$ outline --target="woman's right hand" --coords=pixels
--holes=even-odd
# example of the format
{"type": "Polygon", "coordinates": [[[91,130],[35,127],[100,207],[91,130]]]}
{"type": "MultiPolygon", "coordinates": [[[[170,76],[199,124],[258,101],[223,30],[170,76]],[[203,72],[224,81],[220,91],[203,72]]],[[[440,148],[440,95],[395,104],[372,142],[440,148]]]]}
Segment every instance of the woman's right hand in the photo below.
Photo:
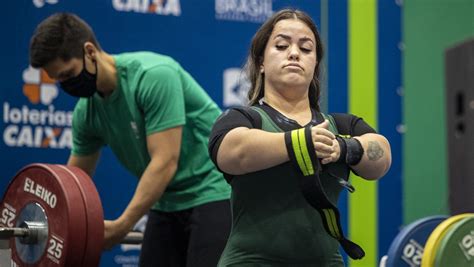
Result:
{"type": "Polygon", "coordinates": [[[325,121],[317,125],[312,127],[311,132],[312,130],[312,138],[317,157],[320,159],[322,164],[326,164],[332,162],[337,161],[339,152],[339,146],[334,134],[329,130],[329,121],[325,119],[325,121]]]}

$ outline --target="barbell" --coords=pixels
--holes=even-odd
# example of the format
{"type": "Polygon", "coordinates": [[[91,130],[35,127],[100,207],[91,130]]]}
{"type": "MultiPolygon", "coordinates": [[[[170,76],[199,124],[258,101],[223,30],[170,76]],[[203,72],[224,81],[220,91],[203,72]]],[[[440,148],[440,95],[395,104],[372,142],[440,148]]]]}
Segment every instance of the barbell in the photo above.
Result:
{"type": "MultiPolygon", "coordinates": [[[[98,192],[90,177],[79,168],[61,165],[36,163],[28,165],[20,170],[10,182],[4,195],[0,208],[0,240],[9,240],[9,247],[11,251],[11,262],[13,266],[98,266],[103,248],[104,226],[104,219],[102,206],[98,192]]],[[[121,242],[128,244],[141,244],[143,237],[142,233],[131,232],[121,242]]]]}

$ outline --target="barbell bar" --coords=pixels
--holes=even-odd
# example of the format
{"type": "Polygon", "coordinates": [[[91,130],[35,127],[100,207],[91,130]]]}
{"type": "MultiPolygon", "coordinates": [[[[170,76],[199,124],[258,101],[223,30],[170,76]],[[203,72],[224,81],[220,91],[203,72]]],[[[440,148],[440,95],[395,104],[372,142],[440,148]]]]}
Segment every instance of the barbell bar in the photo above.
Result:
{"type": "MultiPolygon", "coordinates": [[[[19,238],[19,242],[23,244],[36,244],[42,239],[41,236],[47,236],[47,229],[44,224],[36,222],[28,222],[26,221],[19,227],[10,228],[6,227],[0,227],[0,239],[9,239],[15,237],[19,238]]],[[[130,232],[119,242],[122,244],[141,244],[143,240],[143,233],[139,232],[130,232]]]]}

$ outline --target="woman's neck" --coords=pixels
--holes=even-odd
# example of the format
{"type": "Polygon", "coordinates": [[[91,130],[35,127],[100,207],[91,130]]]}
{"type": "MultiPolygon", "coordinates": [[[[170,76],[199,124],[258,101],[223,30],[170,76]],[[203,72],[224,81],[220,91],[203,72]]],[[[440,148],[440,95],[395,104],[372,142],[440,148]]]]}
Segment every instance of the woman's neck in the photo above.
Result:
{"type": "Polygon", "coordinates": [[[281,113],[285,116],[296,121],[301,125],[305,125],[312,120],[312,113],[310,107],[309,99],[307,93],[303,94],[281,94],[277,91],[269,90],[265,92],[264,101],[269,105],[281,113]]]}

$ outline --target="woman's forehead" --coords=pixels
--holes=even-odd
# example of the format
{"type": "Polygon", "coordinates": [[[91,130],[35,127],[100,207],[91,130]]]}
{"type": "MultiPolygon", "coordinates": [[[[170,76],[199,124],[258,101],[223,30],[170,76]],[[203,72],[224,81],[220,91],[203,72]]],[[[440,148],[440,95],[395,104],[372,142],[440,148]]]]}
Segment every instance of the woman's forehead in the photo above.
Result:
{"type": "Polygon", "coordinates": [[[315,42],[315,38],[314,34],[308,25],[304,22],[298,19],[285,19],[277,22],[274,27],[271,36],[271,38],[275,38],[277,35],[282,34],[288,36],[293,36],[297,35],[301,37],[302,36],[309,38],[315,42]]]}

